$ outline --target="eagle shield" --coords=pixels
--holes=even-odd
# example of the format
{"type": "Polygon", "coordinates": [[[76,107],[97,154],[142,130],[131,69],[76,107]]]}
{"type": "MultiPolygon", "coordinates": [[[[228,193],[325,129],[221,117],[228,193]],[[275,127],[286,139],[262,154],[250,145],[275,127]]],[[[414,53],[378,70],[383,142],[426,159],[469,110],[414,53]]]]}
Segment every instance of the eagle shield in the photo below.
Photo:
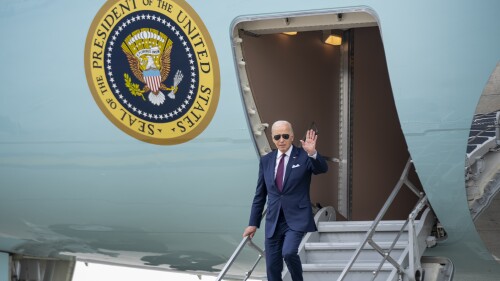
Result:
{"type": "Polygon", "coordinates": [[[149,92],[148,99],[152,104],[159,106],[165,102],[166,96],[161,90],[171,91],[168,96],[174,100],[177,87],[182,79],[182,73],[178,70],[174,79],[174,86],[168,87],[163,84],[170,72],[170,59],[173,43],[166,35],[159,31],[151,28],[142,28],[134,31],[126,37],[121,46],[121,47],[127,58],[130,68],[136,79],[145,84],[141,90],[137,84],[132,83],[129,76],[125,73],[126,86],[134,96],[140,96],[144,99],[143,94],[149,92]]]}

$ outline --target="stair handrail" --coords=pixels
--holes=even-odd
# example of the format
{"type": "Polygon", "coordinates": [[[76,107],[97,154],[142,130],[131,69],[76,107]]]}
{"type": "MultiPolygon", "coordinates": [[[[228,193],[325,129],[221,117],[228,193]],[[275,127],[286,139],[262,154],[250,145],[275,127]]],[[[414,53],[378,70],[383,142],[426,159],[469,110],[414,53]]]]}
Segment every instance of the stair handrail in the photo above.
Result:
{"type": "MultiPolygon", "coordinates": [[[[259,253],[257,259],[250,270],[246,272],[243,281],[245,281],[249,278],[260,261],[265,256],[265,252],[259,246],[255,244],[249,236],[245,236],[235,250],[217,277],[215,281],[221,281],[225,276],[228,271],[233,264],[235,260],[247,244],[259,253]]],[[[263,212],[262,219],[266,213],[266,208],[263,212]]]]}
{"type": "MultiPolygon", "coordinates": [[[[408,274],[411,272],[415,272],[415,266],[419,267],[421,265],[417,264],[413,259],[410,259],[410,268],[407,272],[400,263],[396,261],[377,244],[372,239],[378,225],[395,199],[401,188],[404,184],[420,198],[415,207],[411,212],[409,217],[403,226],[401,231],[396,237],[391,246],[389,252],[393,249],[401,234],[407,224],[410,224],[409,229],[409,243],[412,243],[410,247],[410,251],[414,251],[416,246],[414,245],[416,242],[413,236],[415,236],[414,225],[414,219],[426,204],[427,202],[427,197],[414,186],[408,179],[409,170],[412,163],[411,156],[407,162],[399,180],[370,227],[364,239],[358,247],[348,263],[337,280],[338,281],[343,281],[346,276],[359,256],[362,250],[368,242],[377,251],[383,256],[382,266],[386,259],[396,268],[399,274],[407,274],[410,280],[415,280],[413,274],[408,274]]],[[[374,273],[375,277],[381,269],[380,265],[374,273]]]]}
{"type": "MultiPolygon", "coordinates": [[[[380,247],[371,238],[368,242],[383,258],[379,264],[378,268],[374,272],[374,274],[371,281],[374,281],[388,257],[390,257],[390,254],[394,248],[394,247],[407,226],[408,226],[408,239],[409,237],[408,245],[410,245],[409,250],[409,268],[403,272],[409,276],[409,280],[414,281],[417,279],[409,273],[417,274],[417,270],[419,272],[418,275],[421,276],[421,269],[422,271],[420,260],[418,257],[420,256],[419,251],[417,240],[417,233],[415,229],[415,219],[425,206],[427,206],[427,195],[418,200],[414,208],[410,214],[407,219],[403,224],[401,228],[393,242],[387,251],[385,251],[380,247]]],[[[400,273],[400,269],[398,267],[398,273],[400,273]]]]}

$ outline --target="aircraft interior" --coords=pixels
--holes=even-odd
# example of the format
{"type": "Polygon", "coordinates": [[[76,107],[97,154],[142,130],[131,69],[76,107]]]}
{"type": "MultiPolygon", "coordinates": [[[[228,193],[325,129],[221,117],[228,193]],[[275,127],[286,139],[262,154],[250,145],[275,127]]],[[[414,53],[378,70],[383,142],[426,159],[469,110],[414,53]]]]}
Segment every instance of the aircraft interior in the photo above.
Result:
{"type": "MultiPolygon", "coordinates": [[[[401,129],[393,97],[381,35],[375,18],[368,14],[355,12],[343,14],[331,14],[274,19],[241,20],[233,29],[235,58],[242,90],[242,99],[247,110],[249,128],[253,133],[257,152],[262,155],[273,150],[270,125],[277,120],[288,120],[293,124],[295,136],[294,144],[300,146],[299,139],[303,138],[308,128],[318,129],[318,152],[328,159],[330,172],[313,178],[311,193],[312,203],[324,206],[333,206],[337,213],[337,220],[373,220],[397,182],[409,157],[406,142],[401,129]],[[342,43],[338,45],[327,45],[324,41],[331,33],[341,38],[342,43]],[[292,31],[292,35],[283,33],[292,31]]],[[[401,219],[406,218],[418,199],[409,189],[403,189],[384,219],[401,219]]],[[[410,179],[418,189],[422,190],[416,172],[412,169],[410,179]]]]}

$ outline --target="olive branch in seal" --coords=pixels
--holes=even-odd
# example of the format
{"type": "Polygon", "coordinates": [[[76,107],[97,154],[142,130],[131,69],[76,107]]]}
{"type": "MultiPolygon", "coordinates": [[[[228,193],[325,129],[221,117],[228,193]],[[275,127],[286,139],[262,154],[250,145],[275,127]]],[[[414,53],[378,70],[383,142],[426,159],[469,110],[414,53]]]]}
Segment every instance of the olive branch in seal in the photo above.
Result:
{"type": "Polygon", "coordinates": [[[143,95],[145,91],[140,89],[138,84],[132,83],[132,81],[130,77],[127,73],[124,73],[125,84],[133,96],[138,96],[142,97],[142,98],[145,102],[146,100],[143,95]]]}

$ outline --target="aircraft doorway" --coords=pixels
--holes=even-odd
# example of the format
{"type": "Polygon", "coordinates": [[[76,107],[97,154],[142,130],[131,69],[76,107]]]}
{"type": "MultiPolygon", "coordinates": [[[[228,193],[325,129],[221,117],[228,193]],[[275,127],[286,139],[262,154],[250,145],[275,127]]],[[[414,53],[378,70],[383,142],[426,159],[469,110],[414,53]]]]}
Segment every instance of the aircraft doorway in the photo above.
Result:
{"type": "MultiPolygon", "coordinates": [[[[241,85],[242,100],[247,110],[247,119],[259,155],[263,155],[273,150],[270,127],[275,120],[288,120],[294,125],[295,145],[300,146],[300,141],[313,122],[319,133],[317,148],[320,153],[328,158],[329,173],[313,177],[311,192],[312,203],[336,208],[338,220],[373,220],[396,184],[409,157],[406,143],[400,125],[393,98],[380,31],[375,20],[368,12],[338,12],[322,14],[247,20],[243,19],[234,25],[233,36],[235,59],[241,85]],[[325,44],[324,40],[331,31],[342,36],[342,43],[336,46],[325,44]],[[290,31],[298,32],[294,35],[283,34],[290,31]]],[[[403,188],[384,219],[406,219],[418,198],[408,190],[403,188]]],[[[417,175],[413,170],[410,174],[410,180],[421,190],[417,175]]]]}

